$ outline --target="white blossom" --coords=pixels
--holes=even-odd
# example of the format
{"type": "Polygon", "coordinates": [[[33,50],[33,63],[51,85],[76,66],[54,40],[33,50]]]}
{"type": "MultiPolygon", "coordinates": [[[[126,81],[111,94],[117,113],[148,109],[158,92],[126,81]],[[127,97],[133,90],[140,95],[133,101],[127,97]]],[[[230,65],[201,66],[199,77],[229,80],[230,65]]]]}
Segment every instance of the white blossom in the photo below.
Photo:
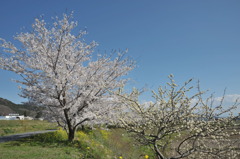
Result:
{"type": "Polygon", "coordinates": [[[127,81],[121,77],[125,75],[134,68],[134,62],[124,57],[125,51],[109,56],[105,55],[97,56],[94,53],[94,49],[98,44],[94,41],[88,44],[82,39],[86,32],[81,30],[78,35],[73,34],[73,29],[77,28],[77,22],[71,21],[73,15],[68,15],[64,14],[62,19],[56,17],[53,25],[49,25],[42,19],[37,18],[32,26],[33,31],[19,34],[14,38],[24,45],[20,50],[13,44],[2,39],[0,45],[2,49],[0,60],[0,68],[7,70],[12,71],[21,75],[22,79],[15,81],[21,84],[22,96],[30,99],[47,107],[49,116],[55,119],[59,124],[67,129],[69,134],[69,140],[74,139],[74,132],[79,125],[87,122],[94,122],[95,118],[99,121],[101,115],[108,117],[112,116],[111,111],[115,105],[109,102],[108,98],[116,99],[113,94],[108,94],[109,90],[113,90],[124,85],[127,81]]]}
{"type": "Polygon", "coordinates": [[[197,93],[190,96],[186,96],[186,92],[190,91],[193,87],[188,86],[191,80],[187,81],[182,87],[174,83],[173,75],[169,75],[170,81],[171,82],[167,83],[168,87],[160,87],[157,92],[153,92],[153,96],[156,100],[152,103],[148,102],[141,104],[137,101],[140,94],[138,90],[134,89],[130,94],[119,93],[118,95],[122,98],[122,102],[127,106],[128,110],[122,114],[120,126],[131,132],[135,139],[142,144],[151,146],[157,155],[158,159],[176,159],[183,158],[214,159],[218,158],[227,159],[240,158],[240,151],[239,147],[240,143],[238,126],[236,121],[237,117],[232,115],[232,113],[239,104],[238,102],[233,103],[233,105],[224,110],[222,105],[219,105],[218,100],[216,106],[214,105],[213,96],[211,96],[205,100],[201,96],[205,93],[201,91],[198,84],[198,88],[197,93]],[[194,103],[190,102],[194,99],[194,103]]]}

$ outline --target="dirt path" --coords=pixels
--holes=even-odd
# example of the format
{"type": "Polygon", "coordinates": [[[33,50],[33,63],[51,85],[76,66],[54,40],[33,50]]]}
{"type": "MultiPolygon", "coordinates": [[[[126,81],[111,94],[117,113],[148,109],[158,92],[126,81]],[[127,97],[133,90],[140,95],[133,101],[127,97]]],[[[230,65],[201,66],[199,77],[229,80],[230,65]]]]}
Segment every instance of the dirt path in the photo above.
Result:
{"type": "Polygon", "coordinates": [[[57,130],[43,130],[45,131],[40,131],[30,132],[18,134],[6,136],[0,137],[0,143],[11,141],[16,140],[23,138],[32,136],[33,135],[45,133],[56,131],[57,130]]]}

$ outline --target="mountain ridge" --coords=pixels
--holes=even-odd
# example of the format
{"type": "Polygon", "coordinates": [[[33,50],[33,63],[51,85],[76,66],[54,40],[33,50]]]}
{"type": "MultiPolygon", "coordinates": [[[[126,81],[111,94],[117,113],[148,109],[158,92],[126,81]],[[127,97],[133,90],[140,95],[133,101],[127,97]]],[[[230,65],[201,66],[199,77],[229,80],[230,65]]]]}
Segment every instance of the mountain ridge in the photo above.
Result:
{"type": "Polygon", "coordinates": [[[13,114],[11,113],[22,115],[35,117],[37,114],[41,112],[42,108],[31,104],[30,103],[16,104],[11,101],[7,99],[1,98],[0,96],[0,116],[4,116],[9,114],[13,114]]]}

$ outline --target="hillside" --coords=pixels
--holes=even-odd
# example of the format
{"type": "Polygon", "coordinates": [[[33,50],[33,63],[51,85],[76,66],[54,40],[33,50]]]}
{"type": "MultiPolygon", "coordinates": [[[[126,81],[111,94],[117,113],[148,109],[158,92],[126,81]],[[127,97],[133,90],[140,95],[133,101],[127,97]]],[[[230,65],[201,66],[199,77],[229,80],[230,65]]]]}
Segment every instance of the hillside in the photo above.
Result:
{"type": "Polygon", "coordinates": [[[32,105],[26,104],[16,104],[6,99],[2,98],[0,98],[0,116],[9,115],[7,114],[16,113],[22,115],[33,116],[34,118],[39,111],[40,113],[42,108],[32,105]]]}

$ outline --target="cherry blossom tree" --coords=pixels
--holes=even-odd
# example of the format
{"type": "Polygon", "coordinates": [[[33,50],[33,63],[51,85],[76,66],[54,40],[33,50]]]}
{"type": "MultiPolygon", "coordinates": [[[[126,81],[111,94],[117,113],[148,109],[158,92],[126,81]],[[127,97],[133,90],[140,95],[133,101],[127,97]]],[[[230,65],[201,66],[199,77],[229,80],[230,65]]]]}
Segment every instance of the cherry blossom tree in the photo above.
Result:
{"type": "Polygon", "coordinates": [[[153,92],[154,102],[150,102],[142,104],[138,102],[139,91],[135,89],[131,94],[118,94],[122,99],[122,103],[128,106],[128,111],[126,111],[122,114],[120,126],[129,131],[140,144],[146,145],[150,145],[159,159],[177,159],[181,158],[218,159],[218,158],[227,159],[240,158],[239,124],[238,126],[235,120],[238,117],[233,115],[233,112],[238,105],[237,101],[231,106],[225,109],[223,105],[223,99],[218,103],[213,102],[215,97],[211,96],[204,101],[202,96],[206,93],[200,91],[199,85],[197,86],[196,93],[192,92],[193,87],[189,86],[191,81],[192,80],[187,81],[183,86],[178,86],[173,79],[173,75],[169,75],[170,81],[166,87],[159,87],[158,92],[153,92]]]}
{"type": "Polygon", "coordinates": [[[116,97],[108,92],[108,90],[113,90],[124,85],[128,80],[121,78],[134,68],[134,62],[128,58],[125,57],[126,51],[112,53],[108,56],[104,55],[95,54],[93,49],[97,46],[97,42],[86,43],[83,37],[86,33],[84,30],[76,34],[77,22],[73,21],[72,14],[68,15],[64,14],[62,19],[55,17],[53,24],[47,24],[42,18],[36,19],[32,26],[32,31],[18,34],[14,38],[23,46],[19,48],[13,44],[1,38],[1,48],[0,67],[2,69],[14,72],[21,76],[22,80],[16,80],[20,85],[21,95],[35,102],[47,107],[48,115],[56,120],[62,126],[68,131],[68,140],[73,141],[76,128],[87,121],[98,119],[98,114],[107,114],[110,109],[109,106],[116,97]]]}

